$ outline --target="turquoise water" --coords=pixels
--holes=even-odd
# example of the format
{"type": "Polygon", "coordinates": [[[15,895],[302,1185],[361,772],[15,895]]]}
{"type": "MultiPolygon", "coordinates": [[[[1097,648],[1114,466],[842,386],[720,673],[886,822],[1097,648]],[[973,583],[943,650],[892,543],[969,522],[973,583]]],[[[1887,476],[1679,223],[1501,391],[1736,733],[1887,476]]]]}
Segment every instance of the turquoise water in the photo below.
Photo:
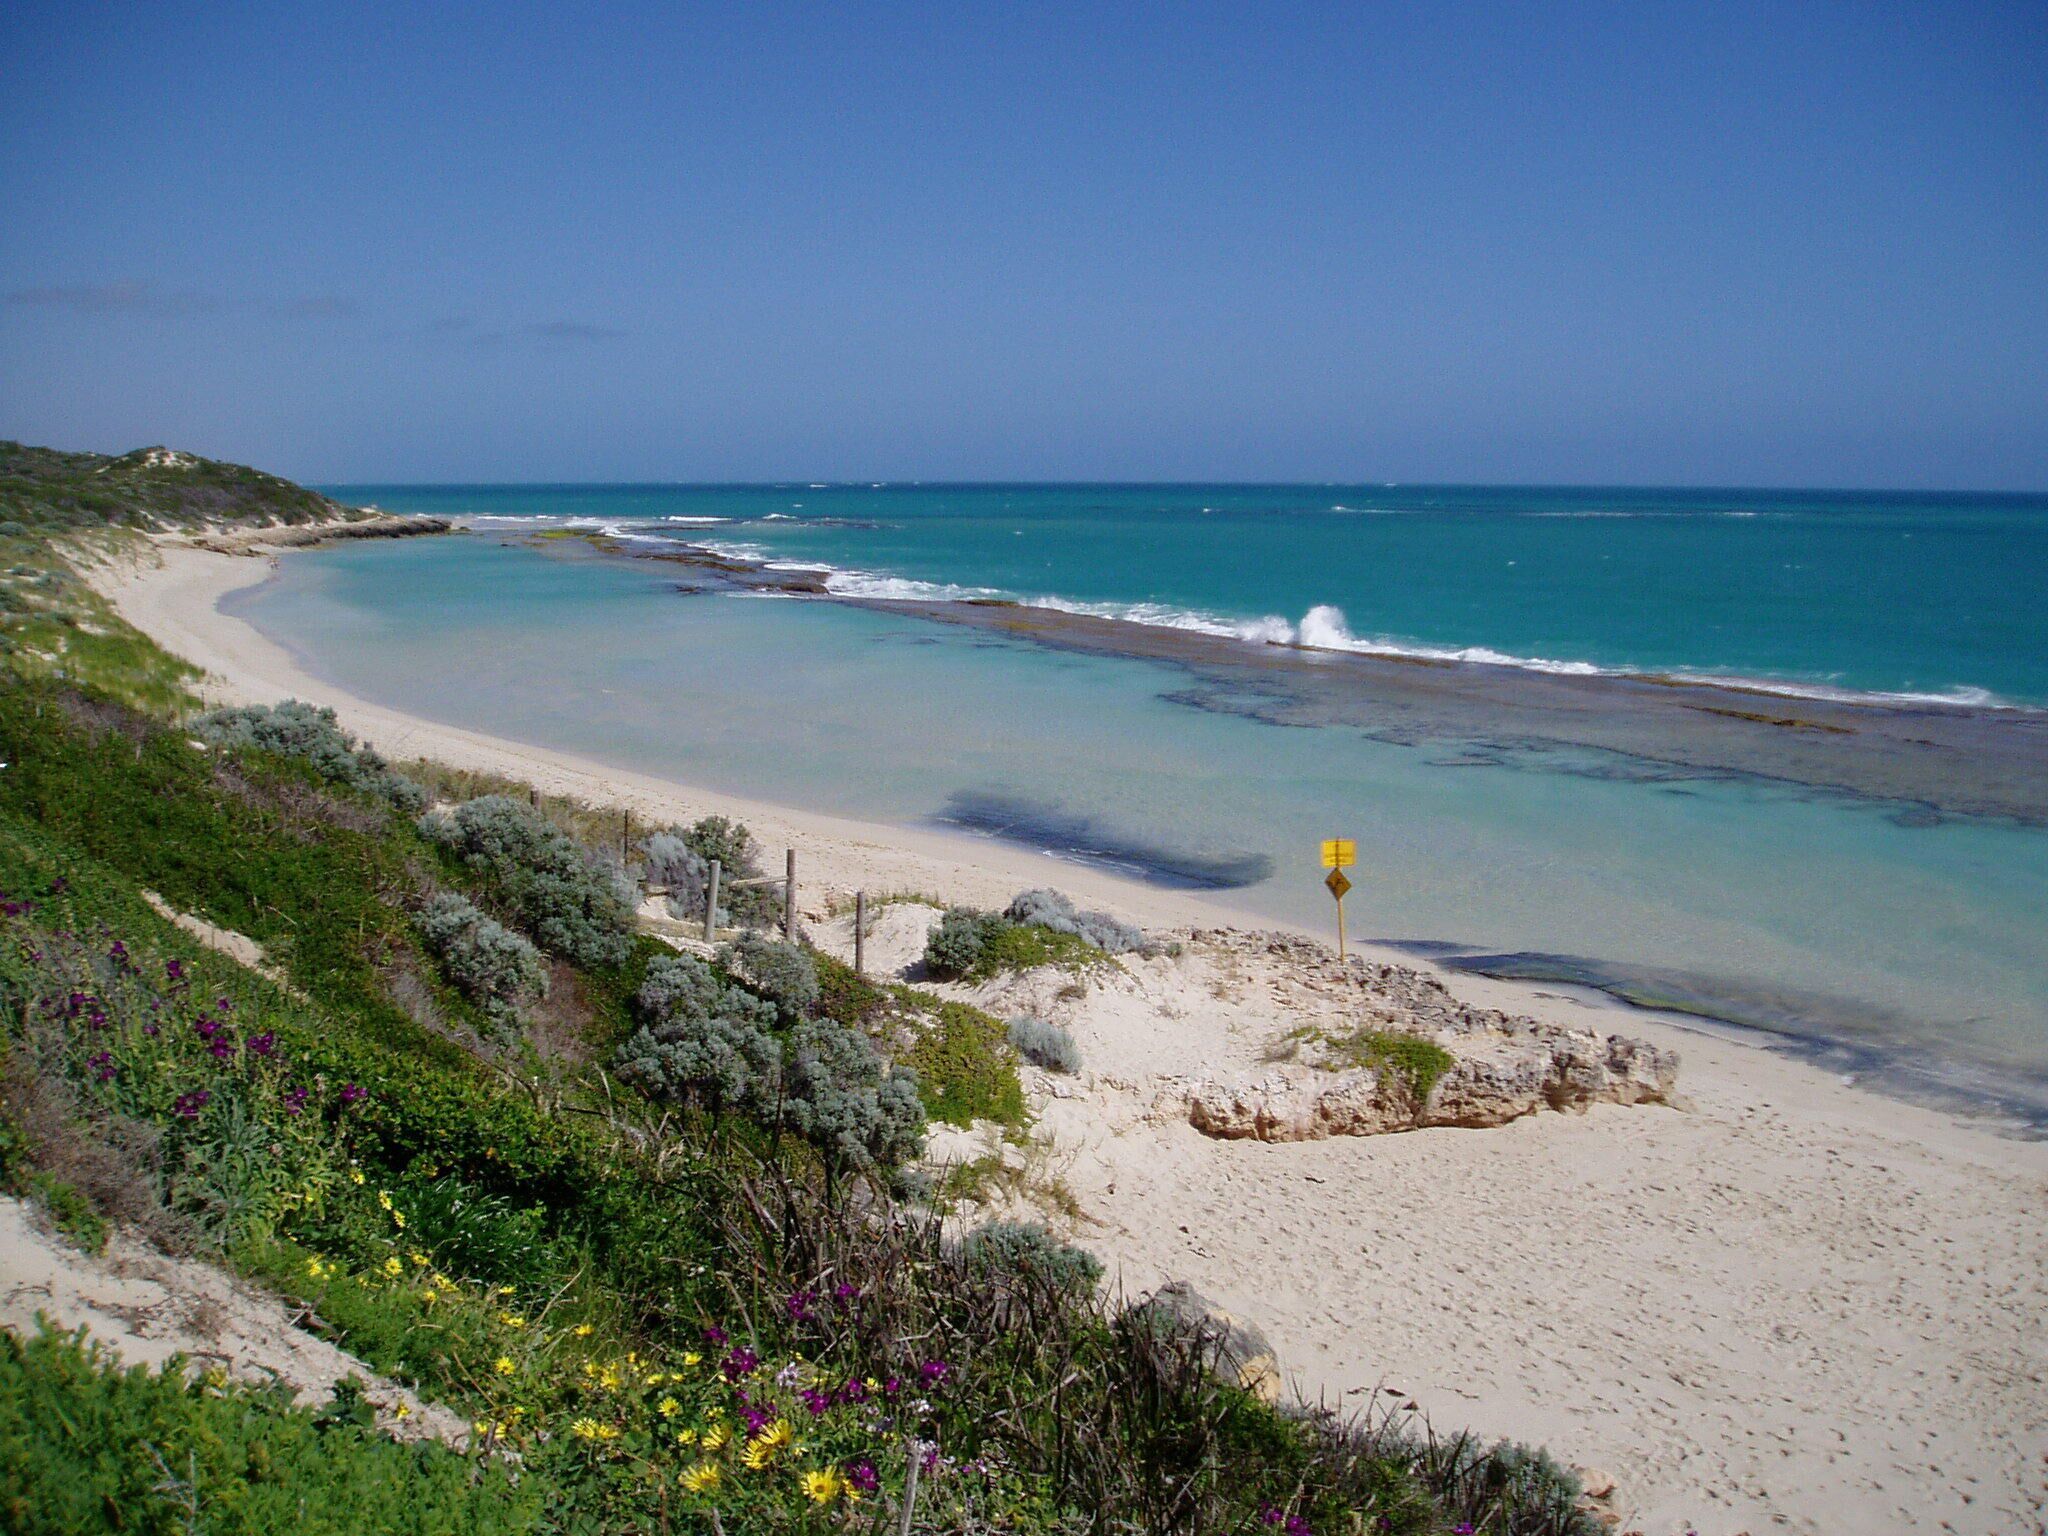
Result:
{"type": "MultiPolygon", "coordinates": [[[[901,823],[1009,821],[1013,835],[1059,854],[1117,861],[1154,878],[1215,877],[1231,904],[1310,924],[1329,920],[1313,845],[1330,834],[1357,837],[1363,868],[1348,906],[1355,934],[1486,954],[1482,969],[1527,970],[1695,1002],[1904,1092],[1967,1096],[2048,1123],[2048,832],[1959,816],[1924,824],[1885,804],[1732,775],[1640,777],[1568,753],[1475,755],[1458,743],[1394,743],[1353,728],[1287,728],[1190,704],[1189,672],[1177,665],[1069,651],[845,603],[740,594],[679,595],[675,568],[471,537],[342,547],[299,555],[233,606],[342,687],[404,708],[741,794],[901,823]]],[[[1191,505],[1135,515],[1149,531],[1083,534],[1122,564],[1108,572],[1075,554],[1080,496],[1166,500],[1166,491],[1058,491],[1035,510],[1023,490],[898,491],[857,517],[809,486],[793,490],[349,490],[390,509],[572,518],[753,547],[775,559],[827,560],[865,591],[903,580],[1103,604],[1160,604],[1182,622],[1245,622],[1341,600],[1350,635],[1583,664],[1728,672],[1808,687],[1904,693],[1981,689],[2017,704],[2046,693],[2039,616],[2012,606],[2040,575],[2041,512],[2016,503],[1923,509],[1919,579],[1889,547],[1908,513],[1871,511],[1861,541],[1801,510],[1772,542],[1777,565],[1833,545],[1855,570],[1813,577],[1842,623],[1774,610],[1751,585],[1714,600],[1697,570],[1723,538],[1750,551],[1722,560],[1762,570],[1760,516],[1544,517],[1493,512],[1366,515],[1198,510],[1219,492],[1173,492],[1191,505]],[[1327,551],[1376,543],[1405,561],[1405,576],[1343,564],[1327,551]],[[1625,586],[1643,593],[1630,615],[1597,621],[1577,609],[1625,586]],[[1411,530],[1427,517],[1455,524],[1455,556],[1411,530]],[[758,522],[776,509],[883,527],[758,522]],[[1556,597],[1509,600],[1527,563],[1556,597]],[[1306,526],[1322,557],[1265,548],[1306,526]],[[1937,663],[1912,656],[1910,635],[1946,635],[1937,663]],[[1987,540],[2005,547],[2003,581],[1978,552],[1987,540]],[[647,526],[633,514],[736,522],[647,526]],[[1975,617],[1946,627],[1938,610],[1962,603],[1975,617]],[[1853,596],[1890,590],[1882,615],[1853,596]],[[955,528],[942,504],[954,495],[968,503],[955,528]]]]}
{"type": "Polygon", "coordinates": [[[744,553],[836,567],[835,589],[891,596],[969,593],[1061,602],[1101,613],[1310,640],[1569,667],[1676,672],[1780,681],[1795,687],[2048,703],[2048,497],[1804,492],[1348,487],[353,487],[338,493],[400,511],[579,517],[647,536],[680,535],[744,553]]]}

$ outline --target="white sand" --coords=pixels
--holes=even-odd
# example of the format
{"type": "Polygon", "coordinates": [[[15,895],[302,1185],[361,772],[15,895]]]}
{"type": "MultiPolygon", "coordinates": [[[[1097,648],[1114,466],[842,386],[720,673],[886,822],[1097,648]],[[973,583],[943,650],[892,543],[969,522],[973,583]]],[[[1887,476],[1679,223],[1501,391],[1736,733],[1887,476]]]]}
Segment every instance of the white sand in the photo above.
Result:
{"type": "MultiPolygon", "coordinates": [[[[1544,1442],[1562,1459],[1613,1473],[1625,1528],[1653,1532],[2043,1532],[2048,1482],[2048,1146],[1998,1139],[1983,1128],[1868,1095],[1801,1064],[1633,1013],[1603,1012],[1598,1022],[1681,1050],[1687,1109],[1602,1107],[1580,1117],[1541,1113],[1507,1127],[1280,1145],[1211,1141],[1151,1106],[1159,1082],[1244,1059],[1280,1017],[1267,977],[1188,974],[1184,992],[1150,972],[1069,1011],[1090,1066],[1073,1097],[1041,1097],[1041,1130],[1090,1219],[1081,1234],[1131,1290],[1182,1277],[1267,1331],[1305,1394],[1356,1403],[1386,1387],[1440,1424],[1544,1442]]],[[[170,547],[161,562],[96,573],[125,618],[210,673],[213,694],[227,701],[319,700],[392,757],[422,755],[523,777],[546,789],[674,820],[716,811],[746,819],[768,847],[798,846],[807,909],[818,914],[825,891],[916,889],[988,905],[1047,881],[1155,929],[1232,921],[1218,906],[968,837],[886,827],[743,801],[412,717],[361,701],[309,676],[280,648],[216,608],[220,596],[265,575],[263,561],[170,547]]],[[[1513,985],[1450,974],[1445,982],[1467,1000],[1584,1024],[1586,1004],[1513,985]]]]}
{"type": "Polygon", "coordinates": [[[42,1321],[64,1332],[82,1327],[126,1364],[160,1370],[181,1355],[191,1370],[221,1370],[232,1380],[254,1386],[283,1385],[301,1405],[325,1403],[342,1380],[358,1378],[383,1427],[402,1438],[436,1437],[458,1447],[468,1443],[469,1425],[450,1409],[430,1404],[303,1326],[304,1314],[211,1265],[165,1256],[125,1233],[114,1232],[102,1254],[87,1254],[52,1232],[29,1203],[0,1196],[0,1327],[31,1337],[42,1321]]]}

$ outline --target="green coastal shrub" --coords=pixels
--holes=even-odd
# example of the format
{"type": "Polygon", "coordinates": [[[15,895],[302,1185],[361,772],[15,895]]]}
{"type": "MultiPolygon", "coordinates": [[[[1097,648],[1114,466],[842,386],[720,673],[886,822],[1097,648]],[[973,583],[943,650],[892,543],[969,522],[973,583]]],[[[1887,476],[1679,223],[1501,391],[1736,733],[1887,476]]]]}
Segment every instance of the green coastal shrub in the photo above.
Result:
{"type": "Polygon", "coordinates": [[[622,965],[631,951],[632,894],[620,871],[588,852],[537,812],[509,797],[492,795],[468,801],[450,813],[432,813],[420,819],[420,831],[482,876],[509,916],[544,948],[582,966],[604,968],[622,965]]]}
{"type": "Polygon", "coordinates": [[[1025,1101],[1017,1070],[1017,1059],[1004,1026],[989,1014],[970,1006],[902,988],[895,993],[911,1042],[901,1058],[915,1070],[928,1116],[963,1128],[982,1118],[1012,1127],[1025,1123],[1025,1101]]]}
{"type": "Polygon", "coordinates": [[[923,957],[926,970],[934,979],[955,980],[967,977],[979,969],[996,921],[992,915],[967,908],[956,907],[947,910],[929,935],[923,957]]]}
{"type": "Polygon", "coordinates": [[[1041,1284],[1055,1290],[1091,1289],[1101,1277],[1102,1265],[1090,1252],[1057,1239],[1042,1223],[997,1220],[986,1223],[967,1235],[961,1246],[962,1259],[972,1273],[995,1285],[1041,1284]]]}
{"type": "Polygon", "coordinates": [[[1079,1072],[1082,1062],[1080,1050],[1070,1033],[1062,1027],[1036,1018],[1020,1016],[1009,1020],[1006,1037],[1024,1058],[1048,1071],[1071,1075],[1079,1072]]]}
{"type": "Polygon", "coordinates": [[[182,1359],[156,1374],[139,1365],[125,1370],[79,1336],[45,1333],[25,1341],[0,1331],[0,1526],[16,1536],[89,1536],[93,1533],[205,1532],[212,1536],[272,1536],[285,1530],[315,1536],[350,1536],[369,1531],[405,1536],[506,1536],[536,1530],[548,1498],[544,1479],[515,1479],[504,1464],[475,1463],[436,1444],[403,1445],[340,1412],[293,1407],[286,1389],[223,1388],[185,1377],[182,1359]]]}
{"type": "Polygon", "coordinates": [[[785,1024],[793,1024],[806,1015],[821,995],[816,967],[809,954],[796,945],[749,932],[719,950],[719,961],[729,972],[743,980],[753,991],[775,1003],[785,1024]]]}
{"type": "Polygon", "coordinates": [[[427,805],[424,791],[392,769],[386,760],[367,744],[359,744],[338,726],[335,710],[289,699],[278,706],[249,706],[212,711],[191,722],[193,734],[215,746],[253,748],[307,761],[323,779],[380,797],[404,814],[417,816],[427,805]]]}
{"type": "Polygon", "coordinates": [[[519,1006],[546,996],[550,975],[543,957],[531,943],[485,914],[462,895],[445,892],[435,897],[415,918],[417,929],[453,985],[501,1024],[515,1023],[519,1006]]]}

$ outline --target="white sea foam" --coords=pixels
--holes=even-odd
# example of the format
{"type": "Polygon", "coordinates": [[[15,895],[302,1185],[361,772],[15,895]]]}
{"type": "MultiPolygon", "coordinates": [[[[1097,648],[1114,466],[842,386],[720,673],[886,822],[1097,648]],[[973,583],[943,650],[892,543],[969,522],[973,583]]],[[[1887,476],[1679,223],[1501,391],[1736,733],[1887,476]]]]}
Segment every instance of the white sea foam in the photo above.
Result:
{"type": "MultiPolygon", "coordinates": [[[[827,591],[835,595],[873,600],[916,602],[961,601],[1002,596],[996,588],[970,587],[949,583],[924,581],[857,570],[827,568],[824,584],[827,591]]],[[[821,569],[815,564],[804,569],[821,569]]]]}

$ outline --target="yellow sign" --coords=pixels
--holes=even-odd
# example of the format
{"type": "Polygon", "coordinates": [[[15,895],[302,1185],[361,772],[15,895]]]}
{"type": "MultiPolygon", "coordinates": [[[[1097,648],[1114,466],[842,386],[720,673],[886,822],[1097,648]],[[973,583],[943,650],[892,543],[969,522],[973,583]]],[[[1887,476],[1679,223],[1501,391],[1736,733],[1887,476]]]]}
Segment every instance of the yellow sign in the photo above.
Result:
{"type": "Polygon", "coordinates": [[[1324,883],[1339,902],[1352,886],[1352,882],[1344,874],[1341,869],[1332,868],[1324,883]]]}
{"type": "Polygon", "coordinates": [[[1356,865],[1355,841],[1351,839],[1332,839],[1323,841],[1321,845],[1323,867],[1334,870],[1356,865]]]}

